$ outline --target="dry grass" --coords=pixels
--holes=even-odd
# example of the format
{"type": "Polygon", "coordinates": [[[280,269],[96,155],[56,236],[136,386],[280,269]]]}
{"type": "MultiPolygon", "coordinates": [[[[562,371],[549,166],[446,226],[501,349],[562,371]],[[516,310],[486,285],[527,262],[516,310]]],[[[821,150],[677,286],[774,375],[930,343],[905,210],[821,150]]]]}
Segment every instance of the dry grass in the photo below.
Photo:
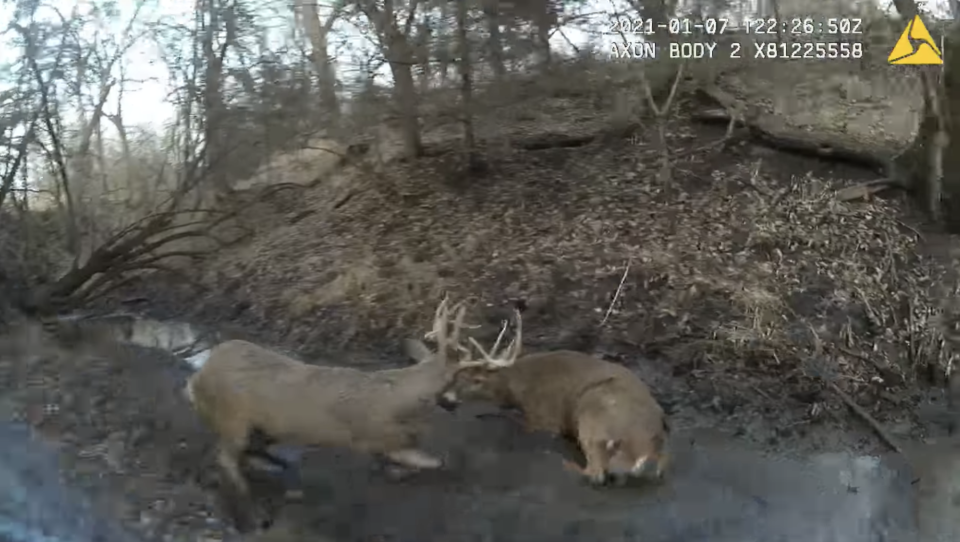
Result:
{"type": "Polygon", "coordinates": [[[350,306],[346,327],[350,330],[344,337],[345,342],[374,322],[379,322],[382,327],[392,326],[403,327],[411,324],[411,319],[418,318],[423,299],[436,299],[441,296],[444,289],[444,282],[433,265],[426,262],[416,262],[408,255],[401,254],[392,262],[387,258],[367,254],[356,259],[338,262],[323,275],[330,280],[322,281],[307,281],[284,292],[280,301],[286,308],[287,315],[291,321],[314,318],[328,307],[350,306]],[[386,294],[395,310],[385,313],[380,309],[386,294]]]}
{"type": "Polygon", "coordinates": [[[878,363],[909,379],[926,363],[942,363],[933,316],[940,310],[933,290],[944,270],[935,261],[917,254],[918,235],[900,222],[901,209],[893,202],[844,203],[834,199],[835,182],[808,176],[785,177],[780,173],[707,153],[677,167],[679,183],[663,187],[643,169],[642,153],[633,161],[617,160],[633,148],[586,149],[537,152],[529,157],[503,158],[492,177],[451,193],[433,173],[431,160],[398,168],[356,196],[347,207],[332,215],[317,214],[261,239],[218,264],[219,269],[237,268],[260,309],[276,308],[315,331],[310,337],[393,339],[415,331],[443,290],[498,306],[513,297],[523,297],[542,309],[528,317],[534,338],[539,331],[545,345],[567,328],[596,326],[609,305],[628,259],[634,262],[608,323],[610,338],[621,339],[682,362],[747,368],[760,374],[782,375],[800,370],[815,353],[814,328],[836,366],[846,371],[852,383],[866,382],[878,363]],[[403,183],[404,204],[388,205],[391,183],[403,183]],[[842,349],[868,354],[872,362],[843,354],[842,349]]]}

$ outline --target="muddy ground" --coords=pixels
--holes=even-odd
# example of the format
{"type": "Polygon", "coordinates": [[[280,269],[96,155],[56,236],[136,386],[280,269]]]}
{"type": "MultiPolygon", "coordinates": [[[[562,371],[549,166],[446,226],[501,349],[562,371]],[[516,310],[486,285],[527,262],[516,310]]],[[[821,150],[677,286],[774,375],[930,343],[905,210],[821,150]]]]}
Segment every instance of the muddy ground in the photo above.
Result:
{"type": "MultiPolygon", "coordinates": [[[[397,481],[390,479],[368,458],[343,450],[319,450],[305,454],[301,478],[285,482],[304,488],[304,501],[282,504],[283,477],[256,473],[263,506],[275,514],[275,527],[262,536],[269,540],[404,541],[517,540],[742,540],[775,535],[798,541],[809,521],[785,512],[799,509],[790,496],[809,491],[829,500],[831,486],[843,487],[835,506],[859,506],[838,478],[804,490],[804,468],[790,461],[816,451],[880,452],[870,434],[841,413],[796,423],[784,423],[784,414],[715,403],[675,378],[655,363],[640,359],[620,359],[643,375],[669,410],[677,436],[673,444],[676,469],[683,474],[660,486],[593,489],[561,468],[561,457],[580,459],[571,445],[547,435],[524,433],[518,425],[485,405],[466,407],[453,414],[437,409],[435,432],[425,445],[445,457],[447,469],[397,481]],[[760,464],[763,457],[772,455],[785,466],[760,464]]],[[[76,345],[69,351],[48,348],[41,356],[7,352],[0,360],[5,386],[2,396],[9,417],[33,429],[34,434],[57,451],[66,486],[90,499],[97,515],[141,540],[206,540],[236,537],[216,492],[218,481],[211,471],[210,436],[193,415],[179,391],[189,370],[183,361],[152,349],[76,345]]],[[[894,526],[908,525],[910,507],[899,501],[884,511],[894,526]]],[[[882,480],[899,494],[910,495],[910,479],[904,470],[898,477],[882,480]]],[[[24,455],[7,462],[4,469],[17,468],[24,455]]]]}
{"type": "MultiPolygon", "coordinates": [[[[598,335],[582,339],[584,324],[576,318],[552,318],[532,335],[533,349],[579,347],[634,368],[651,386],[675,426],[676,469],[685,474],[660,487],[597,490],[585,486],[560,468],[560,457],[576,455],[569,445],[545,435],[527,435],[507,419],[475,415],[491,410],[480,405],[449,414],[438,411],[435,435],[429,445],[448,460],[448,469],[399,482],[388,480],[367,459],[345,451],[322,450],[306,454],[303,461],[304,502],[279,505],[277,481],[266,477],[267,506],[276,508],[276,527],[261,540],[403,541],[532,540],[633,540],[656,541],[731,540],[910,540],[898,537],[911,521],[913,477],[895,454],[883,460],[887,473],[880,484],[901,500],[871,504],[874,517],[888,517],[880,527],[872,518],[862,530],[839,526],[830,533],[809,530],[831,524],[823,518],[854,517],[867,493],[848,481],[842,491],[806,472],[798,461],[823,452],[886,456],[890,450],[821,383],[795,380],[786,387],[770,388],[771,371],[755,372],[736,366],[690,365],[668,357],[645,356],[634,343],[598,335]]],[[[57,451],[65,484],[88,496],[97,512],[143,540],[211,540],[236,538],[218,500],[210,451],[211,437],[187,407],[180,391],[189,367],[171,354],[136,347],[74,344],[57,348],[51,336],[25,342],[28,333],[20,329],[0,355],[0,413],[6,421],[22,424],[57,451]]],[[[298,324],[281,314],[258,314],[245,308],[257,303],[238,292],[198,291],[184,284],[154,283],[120,293],[101,310],[125,309],[190,322],[306,355],[313,361],[378,368],[406,363],[389,341],[333,341],[327,333],[290,333],[298,324]]],[[[899,396],[872,404],[871,409],[897,438],[912,442],[944,431],[918,414],[918,406],[941,403],[940,392],[911,382],[896,389],[899,396]]],[[[833,164],[746,148],[728,158],[736,162],[760,152],[776,177],[804,176],[866,181],[873,174],[833,164]]],[[[595,298],[609,296],[609,283],[598,284],[595,298]]]]}

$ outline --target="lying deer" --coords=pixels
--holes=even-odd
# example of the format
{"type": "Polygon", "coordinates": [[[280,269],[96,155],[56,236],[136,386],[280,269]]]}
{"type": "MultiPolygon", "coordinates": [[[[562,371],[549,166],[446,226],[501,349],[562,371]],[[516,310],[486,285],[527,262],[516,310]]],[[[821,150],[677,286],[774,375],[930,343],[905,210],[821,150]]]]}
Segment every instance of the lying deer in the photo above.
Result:
{"type": "Polygon", "coordinates": [[[352,368],[309,365],[248,342],[235,340],[224,342],[215,347],[203,367],[190,378],[185,389],[186,397],[200,415],[219,437],[217,462],[241,497],[249,497],[249,486],[240,469],[240,459],[252,456],[265,457],[283,466],[281,461],[265,453],[266,445],[279,442],[304,446],[338,446],[378,455],[394,463],[416,470],[441,468],[441,460],[419,449],[418,442],[426,429],[429,410],[460,369],[486,364],[486,362],[449,361],[450,350],[467,351],[457,340],[463,326],[464,306],[457,304],[451,330],[449,303],[445,298],[437,308],[432,331],[425,336],[434,338],[439,348],[433,353],[420,341],[410,340],[405,343],[406,353],[420,362],[408,368],[368,372],[352,368]]]}
{"type": "Polygon", "coordinates": [[[515,407],[522,411],[526,427],[532,431],[546,431],[577,440],[586,460],[585,468],[565,460],[566,466],[586,477],[591,483],[602,484],[611,478],[622,483],[629,477],[643,477],[652,466],[657,479],[662,478],[666,466],[665,447],[669,429],[665,414],[645,383],[624,367],[576,351],[557,351],[531,354],[518,358],[521,348],[521,315],[516,311],[516,332],[514,340],[505,348],[506,355],[497,357],[497,350],[507,326],[502,329],[490,354],[474,341],[469,339],[486,363],[461,369],[441,398],[452,406],[464,399],[491,400],[503,407],[515,407]]]}

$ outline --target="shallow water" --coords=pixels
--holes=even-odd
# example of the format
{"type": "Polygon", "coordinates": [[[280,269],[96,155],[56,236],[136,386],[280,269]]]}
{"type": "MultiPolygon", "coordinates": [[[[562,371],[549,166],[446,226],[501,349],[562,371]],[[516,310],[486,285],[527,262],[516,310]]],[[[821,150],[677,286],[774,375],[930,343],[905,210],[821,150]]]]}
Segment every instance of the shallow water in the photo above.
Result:
{"type": "Polygon", "coordinates": [[[60,479],[56,452],[47,444],[32,437],[29,427],[11,424],[0,424],[0,540],[12,542],[58,542],[127,541],[132,539],[118,528],[97,518],[83,496],[67,488],[60,479]]]}
{"type": "Polygon", "coordinates": [[[438,422],[437,438],[428,445],[450,458],[449,472],[424,473],[403,483],[390,482],[359,459],[320,452],[307,458],[303,476],[308,501],[285,512],[292,523],[312,522],[321,533],[344,541],[381,537],[395,542],[482,540],[695,542],[864,542],[913,540],[912,492],[908,470],[895,460],[836,453],[798,459],[771,456],[731,440],[702,439],[696,431],[677,434],[671,476],[660,486],[593,489],[562,470],[557,442],[546,436],[524,434],[508,421],[477,419],[466,411],[438,422]]]}
{"type": "Polygon", "coordinates": [[[209,349],[220,340],[217,333],[201,329],[188,323],[144,318],[131,314],[112,314],[99,316],[81,315],[61,316],[57,321],[57,332],[61,339],[65,337],[77,342],[100,342],[107,341],[163,350],[174,354],[195,369],[199,369],[209,355],[209,349]]]}

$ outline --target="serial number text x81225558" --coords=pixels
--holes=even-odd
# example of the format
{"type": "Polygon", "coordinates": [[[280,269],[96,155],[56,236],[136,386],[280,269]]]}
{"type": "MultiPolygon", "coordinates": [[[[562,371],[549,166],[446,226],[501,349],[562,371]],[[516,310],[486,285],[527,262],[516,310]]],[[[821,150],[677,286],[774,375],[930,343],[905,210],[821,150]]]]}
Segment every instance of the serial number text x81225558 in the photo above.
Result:
{"type": "MultiPolygon", "coordinates": [[[[860,59],[863,55],[863,44],[856,42],[851,43],[841,42],[812,42],[794,43],[757,42],[745,47],[742,56],[755,59],[804,60],[839,60],[860,59]]],[[[730,58],[741,58],[738,44],[733,44],[734,49],[730,58]]]]}

